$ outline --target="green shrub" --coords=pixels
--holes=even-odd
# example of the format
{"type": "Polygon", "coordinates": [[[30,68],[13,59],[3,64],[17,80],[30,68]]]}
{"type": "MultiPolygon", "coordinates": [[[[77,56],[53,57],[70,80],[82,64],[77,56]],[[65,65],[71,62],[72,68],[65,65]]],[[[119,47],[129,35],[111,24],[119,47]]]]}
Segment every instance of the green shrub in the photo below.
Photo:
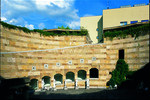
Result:
{"type": "MultiPolygon", "coordinates": [[[[81,29],[81,31],[79,32],[68,32],[70,31],[63,32],[60,34],[57,33],[44,31],[39,29],[29,30],[28,28],[24,27],[17,26],[5,23],[6,22],[0,21],[0,24],[4,27],[8,28],[9,29],[16,29],[24,31],[25,33],[38,32],[40,35],[41,37],[41,35],[46,36],[60,36],[71,35],[82,36],[86,36],[88,33],[89,32],[85,29],[81,29]]],[[[71,28],[67,27],[66,28],[62,26],[63,27],[58,27],[61,29],[69,29],[71,28]]]]}
{"type": "Polygon", "coordinates": [[[123,59],[119,59],[117,62],[116,67],[114,71],[112,71],[112,75],[111,79],[107,82],[107,85],[111,85],[113,88],[115,84],[118,86],[120,86],[122,82],[126,80],[126,77],[128,73],[129,69],[128,65],[123,59]]]}
{"type": "Polygon", "coordinates": [[[112,77],[107,83],[107,86],[111,86],[114,87],[115,85],[115,81],[112,77]]]}
{"type": "Polygon", "coordinates": [[[134,27],[131,27],[127,29],[119,30],[120,31],[116,30],[112,31],[106,31],[104,34],[105,39],[107,37],[109,37],[111,41],[114,37],[126,38],[127,35],[131,35],[131,36],[136,38],[140,36],[141,35],[143,35],[149,33],[149,24],[150,23],[146,24],[134,27]]]}
{"type": "Polygon", "coordinates": [[[126,79],[132,79],[133,76],[136,71],[128,71],[127,76],[126,74],[126,79]]]}

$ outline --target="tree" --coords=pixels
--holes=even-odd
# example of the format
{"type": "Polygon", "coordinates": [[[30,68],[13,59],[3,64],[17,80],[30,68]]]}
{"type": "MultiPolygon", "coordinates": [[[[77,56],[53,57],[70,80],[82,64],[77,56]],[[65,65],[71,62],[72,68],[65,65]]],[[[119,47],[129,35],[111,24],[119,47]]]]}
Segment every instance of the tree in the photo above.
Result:
{"type": "Polygon", "coordinates": [[[47,28],[43,28],[43,30],[47,30],[47,28]]]}
{"type": "Polygon", "coordinates": [[[112,85],[110,86],[114,87],[115,83],[117,86],[120,86],[122,82],[126,80],[126,76],[127,76],[129,70],[129,66],[128,65],[124,60],[125,59],[119,59],[117,62],[115,70],[112,72],[112,77],[111,78],[107,83],[108,86],[112,85]]]}
{"type": "Polygon", "coordinates": [[[64,27],[63,24],[60,28],[58,25],[58,29],[71,29],[71,28],[67,26],[68,27],[64,27]]]}

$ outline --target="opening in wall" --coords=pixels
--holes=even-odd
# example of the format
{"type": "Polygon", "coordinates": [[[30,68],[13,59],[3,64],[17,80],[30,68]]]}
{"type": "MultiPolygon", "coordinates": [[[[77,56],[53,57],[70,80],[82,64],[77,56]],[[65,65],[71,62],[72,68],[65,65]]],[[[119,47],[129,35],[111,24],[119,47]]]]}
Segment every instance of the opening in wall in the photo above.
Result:
{"type": "Polygon", "coordinates": [[[96,68],[91,68],[90,71],[90,78],[98,78],[98,69],[96,68]]]}
{"type": "Polygon", "coordinates": [[[120,22],[121,27],[122,26],[125,25],[127,25],[127,21],[123,21],[125,22],[120,22]]]}
{"type": "Polygon", "coordinates": [[[124,59],[124,49],[120,49],[122,50],[119,50],[119,59],[124,59]]]}

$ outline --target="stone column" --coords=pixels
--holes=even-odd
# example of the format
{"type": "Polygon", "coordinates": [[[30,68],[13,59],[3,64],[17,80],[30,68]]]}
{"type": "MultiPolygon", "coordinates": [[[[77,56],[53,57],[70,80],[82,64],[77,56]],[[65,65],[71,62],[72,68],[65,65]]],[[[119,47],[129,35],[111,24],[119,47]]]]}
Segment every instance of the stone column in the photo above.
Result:
{"type": "Polygon", "coordinates": [[[53,79],[53,89],[51,90],[56,91],[57,90],[56,87],[55,83],[55,79],[53,79]]]}
{"type": "Polygon", "coordinates": [[[89,79],[90,78],[89,74],[90,76],[89,70],[87,70],[87,73],[86,78],[89,79]]]}
{"type": "Polygon", "coordinates": [[[39,90],[40,89],[42,88],[42,80],[39,78],[37,82],[37,86],[39,90]]]}

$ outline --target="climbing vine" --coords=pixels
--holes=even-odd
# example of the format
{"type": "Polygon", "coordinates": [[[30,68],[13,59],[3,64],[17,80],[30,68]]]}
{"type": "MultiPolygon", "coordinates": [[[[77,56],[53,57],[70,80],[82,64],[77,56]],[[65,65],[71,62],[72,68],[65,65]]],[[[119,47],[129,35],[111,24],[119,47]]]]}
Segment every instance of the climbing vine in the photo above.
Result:
{"type": "Polygon", "coordinates": [[[134,27],[129,27],[131,28],[121,30],[107,31],[104,33],[104,37],[106,38],[109,37],[112,41],[114,37],[126,38],[128,35],[132,35],[131,36],[136,38],[140,35],[148,34],[149,32],[149,24],[150,23],[146,24],[134,27]]]}

